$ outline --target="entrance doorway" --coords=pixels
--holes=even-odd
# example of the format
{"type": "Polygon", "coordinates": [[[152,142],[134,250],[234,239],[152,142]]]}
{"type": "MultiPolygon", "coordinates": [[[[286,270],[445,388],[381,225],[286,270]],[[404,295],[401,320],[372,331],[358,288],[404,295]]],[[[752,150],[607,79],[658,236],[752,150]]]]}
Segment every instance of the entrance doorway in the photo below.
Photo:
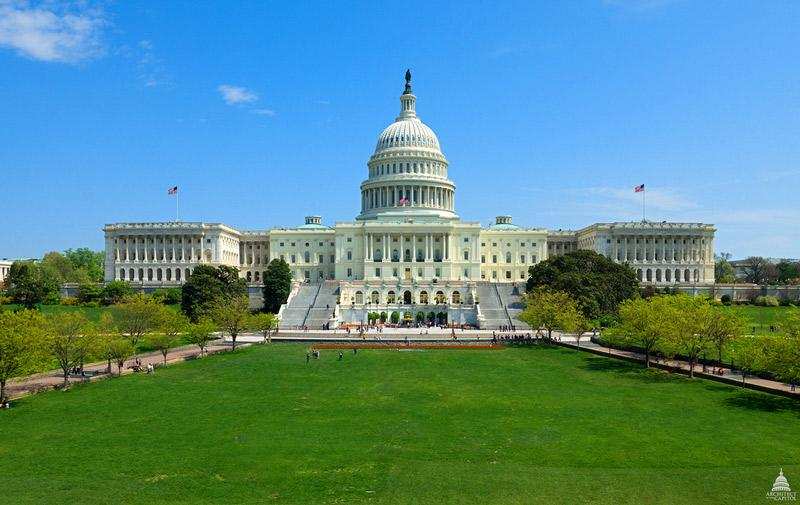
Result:
{"type": "Polygon", "coordinates": [[[412,302],[412,296],[411,292],[407,290],[407,291],[404,292],[403,297],[404,304],[411,304],[412,302]]]}

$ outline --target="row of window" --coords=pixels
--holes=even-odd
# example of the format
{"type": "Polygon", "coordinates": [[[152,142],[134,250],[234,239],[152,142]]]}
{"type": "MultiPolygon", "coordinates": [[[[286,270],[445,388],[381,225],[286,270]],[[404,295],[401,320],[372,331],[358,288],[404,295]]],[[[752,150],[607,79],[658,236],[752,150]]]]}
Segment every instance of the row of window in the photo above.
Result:
{"type": "MultiPolygon", "coordinates": [[[[512,263],[512,254],[508,251],[505,256],[505,263],[512,263]]],[[[520,264],[526,264],[526,260],[528,257],[524,254],[520,254],[520,264]]],[[[498,261],[498,255],[492,255],[492,263],[497,265],[498,261]]],[[[535,264],[537,260],[536,255],[531,255],[530,258],[531,264],[535,264]]],[[[486,263],[486,256],[481,254],[481,263],[486,263]]],[[[465,255],[465,259],[468,259],[466,253],[465,255]]]]}
{"type": "MultiPolygon", "coordinates": [[[[409,289],[399,296],[394,291],[389,291],[386,296],[386,304],[392,304],[398,303],[403,304],[413,304],[417,303],[413,294],[409,289]]],[[[433,303],[438,304],[447,304],[448,298],[443,291],[437,291],[433,297],[433,303]]],[[[360,305],[365,303],[365,297],[363,291],[357,291],[351,298],[351,303],[360,305]]],[[[378,304],[382,303],[379,291],[372,291],[366,301],[367,303],[378,304]]],[[[427,291],[420,291],[418,299],[418,304],[430,304],[430,298],[427,291]]],[[[453,291],[450,297],[451,304],[462,304],[462,299],[459,291],[453,291]]]]}
{"type": "Polygon", "coordinates": [[[444,164],[427,162],[413,163],[407,162],[401,163],[382,164],[375,166],[370,169],[370,176],[376,176],[392,174],[413,173],[417,173],[446,176],[444,164]]]}
{"type": "Polygon", "coordinates": [[[182,277],[188,279],[191,273],[191,269],[187,268],[154,268],[140,268],[136,270],[132,268],[126,269],[123,268],[119,270],[119,280],[127,280],[132,282],[139,281],[164,281],[169,282],[173,281],[178,282],[182,281],[182,277]]]}

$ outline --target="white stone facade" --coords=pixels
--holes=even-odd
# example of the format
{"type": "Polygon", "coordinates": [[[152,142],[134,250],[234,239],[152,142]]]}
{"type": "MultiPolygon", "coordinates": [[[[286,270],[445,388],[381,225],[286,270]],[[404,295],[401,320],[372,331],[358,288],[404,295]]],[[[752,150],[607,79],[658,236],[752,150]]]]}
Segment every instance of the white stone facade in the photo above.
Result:
{"type": "Polygon", "coordinates": [[[5,260],[0,260],[0,287],[2,287],[5,281],[9,274],[11,265],[12,265],[13,261],[3,259],[5,260]]]}
{"type": "Polygon", "coordinates": [[[652,222],[599,223],[577,231],[550,231],[540,228],[524,228],[513,224],[510,216],[498,216],[494,225],[483,228],[476,222],[462,221],[455,212],[455,185],[449,178],[449,166],[434,132],[416,116],[416,99],[408,82],[401,100],[400,116],[379,135],[375,151],[367,163],[368,177],[360,186],[360,213],[354,221],[325,226],[320,216],[308,216],[302,226],[242,232],[220,223],[181,222],[108,224],[104,228],[106,243],[105,280],[124,280],[151,286],[181,284],[198,264],[234,266],[251,285],[260,285],[269,261],[281,257],[288,263],[297,282],[339,281],[342,306],[367,304],[387,310],[402,297],[410,297],[415,304],[443,297],[447,305],[469,306],[475,303],[475,285],[482,282],[525,283],[529,267],[550,257],[578,249],[591,249],[616,261],[629,263],[644,282],[658,285],[714,283],[714,227],[708,224],[652,222]]]}

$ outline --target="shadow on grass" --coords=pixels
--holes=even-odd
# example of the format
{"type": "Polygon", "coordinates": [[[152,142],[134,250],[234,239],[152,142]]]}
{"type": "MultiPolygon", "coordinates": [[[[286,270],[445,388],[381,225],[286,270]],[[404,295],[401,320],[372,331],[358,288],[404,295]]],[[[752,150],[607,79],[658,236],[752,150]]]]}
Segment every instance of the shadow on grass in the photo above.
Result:
{"type": "Polygon", "coordinates": [[[633,363],[609,357],[589,356],[583,368],[588,371],[606,372],[610,372],[630,378],[649,383],[660,383],[669,382],[675,380],[679,375],[670,373],[656,368],[645,368],[643,364],[633,363]]]}
{"type": "Polygon", "coordinates": [[[749,391],[741,391],[734,396],[724,400],[725,404],[729,406],[750,410],[754,410],[766,412],[792,412],[796,414],[800,414],[800,403],[794,399],[757,392],[749,391]]]}

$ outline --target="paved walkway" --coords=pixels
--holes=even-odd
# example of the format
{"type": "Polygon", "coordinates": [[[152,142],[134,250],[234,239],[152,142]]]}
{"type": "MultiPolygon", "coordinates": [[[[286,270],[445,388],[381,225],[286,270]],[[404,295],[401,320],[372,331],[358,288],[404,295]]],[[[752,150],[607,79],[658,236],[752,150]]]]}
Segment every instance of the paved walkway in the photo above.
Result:
{"type": "MultiPolygon", "coordinates": [[[[62,386],[63,382],[63,375],[60,369],[12,380],[7,383],[7,396],[13,399],[33,393],[62,386]]],[[[167,356],[167,364],[198,356],[200,351],[196,345],[188,345],[171,349],[167,356]]],[[[100,373],[90,378],[70,377],[70,383],[76,383],[88,380],[95,380],[109,377],[107,370],[107,361],[93,363],[83,367],[85,371],[100,373]]],[[[136,355],[144,366],[151,362],[154,366],[163,366],[164,362],[163,355],[158,351],[136,355]]],[[[219,340],[209,344],[206,350],[209,354],[231,349],[231,345],[219,340]]],[[[123,374],[134,372],[129,367],[133,364],[134,358],[128,360],[123,368],[123,374]]],[[[112,369],[115,376],[117,372],[116,365],[112,363],[112,369]]]]}
{"type": "MultiPolygon", "coordinates": [[[[800,388],[796,388],[793,392],[790,385],[780,382],[748,375],[743,382],[741,373],[732,371],[729,367],[722,367],[722,374],[713,373],[714,370],[721,370],[717,367],[707,366],[704,373],[702,365],[694,365],[694,376],[745,387],[800,398],[800,388]]],[[[642,353],[620,350],[606,347],[583,339],[579,348],[599,354],[630,360],[634,360],[644,363],[646,357],[642,353]]],[[[657,361],[651,358],[651,366],[670,369],[688,374],[690,369],[689,362],[681,360],[663,360],[657,361]]],[[[561,340],[562,345],[575,348],[577,345],[574,338],[561,340]]]]}

